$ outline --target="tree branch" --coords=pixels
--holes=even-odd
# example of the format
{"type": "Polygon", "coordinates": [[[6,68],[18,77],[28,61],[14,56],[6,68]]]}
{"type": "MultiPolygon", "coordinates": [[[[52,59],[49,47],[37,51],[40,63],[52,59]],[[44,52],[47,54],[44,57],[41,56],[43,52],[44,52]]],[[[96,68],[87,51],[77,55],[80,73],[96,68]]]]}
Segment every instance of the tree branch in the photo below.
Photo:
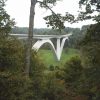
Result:
{"type": "Polygon", "coordinates": [[[43,4],[45,6],[55,15],[56,15],[56,17],[60,20],[56,13],[46,4],[43,2],[37,0],[37,3],[43,4]]]}

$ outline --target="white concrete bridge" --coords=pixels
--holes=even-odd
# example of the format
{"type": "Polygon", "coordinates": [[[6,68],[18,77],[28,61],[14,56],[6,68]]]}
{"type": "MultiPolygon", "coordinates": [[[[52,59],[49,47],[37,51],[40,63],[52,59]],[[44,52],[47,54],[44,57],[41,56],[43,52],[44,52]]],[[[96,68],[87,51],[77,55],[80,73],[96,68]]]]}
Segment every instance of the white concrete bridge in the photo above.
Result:
{"type": "MultiPolygon", "coordinates": [[[[40,49],[43,44],[48,43],[50,46],[52,50],[54,55],[59,62],[61,57],[61,56],[66,39],[67,40],[68,40],[70,35],[73,35],[71,34],[68,34],[64,35],[34,35],[33,38],[38,40],[37,41],[34,45],[33,43],[32,49],[36,50],[37,51],[40,49]],[[50,40],[53,38],[57,40],[56,44],[56,48],[54,45],[52,41],[50,40]]],[[[9,34],[11,35],[19,38],[20,39],[27,39],[28,37],[28,35],[26,34],[9,34]]]]}

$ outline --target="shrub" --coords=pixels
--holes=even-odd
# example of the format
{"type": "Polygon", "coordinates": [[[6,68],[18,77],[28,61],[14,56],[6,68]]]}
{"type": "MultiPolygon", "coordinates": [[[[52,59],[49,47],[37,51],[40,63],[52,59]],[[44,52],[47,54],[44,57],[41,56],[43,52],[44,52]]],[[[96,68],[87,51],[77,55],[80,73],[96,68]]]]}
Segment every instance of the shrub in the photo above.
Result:
{"type": "Polygon", "coordinates": [[[20,74],[15,74],[15,75],[8,72],[0,72],[0,100],[31,100],[27,98],[30,98],[32,96],[31,92],[29,88],[31,87],[31,83],[30,79],[20,74]]]}
{"type": "Polygon", "coordinates": [[[23,54],[24,52],[23,51],[24,49],[22,44],[21,43],[21,42],[14,38],[2,38],[4,39],[0,39],[0,70],[6,70],[7,69],[8,71],[8,68],[11,72],[13,69],[13,73],[15,69],[17,71],[24,69],[21,67],[23,67],[24,61],[23,56],[24,58],[23,54]]]}

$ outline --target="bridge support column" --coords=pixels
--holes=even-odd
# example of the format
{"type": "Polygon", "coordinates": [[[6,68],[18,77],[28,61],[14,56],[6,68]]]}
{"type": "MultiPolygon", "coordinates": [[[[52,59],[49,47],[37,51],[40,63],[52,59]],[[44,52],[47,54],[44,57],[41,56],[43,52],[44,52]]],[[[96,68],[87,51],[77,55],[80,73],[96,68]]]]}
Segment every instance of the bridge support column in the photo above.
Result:
{"type": "Polygon", "coordinates": [[[60,46],[61,48],[60,38],[57,38],[57,45],[56,50],[57,56],[57,60],[60,61],[61,54],[61,50],[60,46]]]}

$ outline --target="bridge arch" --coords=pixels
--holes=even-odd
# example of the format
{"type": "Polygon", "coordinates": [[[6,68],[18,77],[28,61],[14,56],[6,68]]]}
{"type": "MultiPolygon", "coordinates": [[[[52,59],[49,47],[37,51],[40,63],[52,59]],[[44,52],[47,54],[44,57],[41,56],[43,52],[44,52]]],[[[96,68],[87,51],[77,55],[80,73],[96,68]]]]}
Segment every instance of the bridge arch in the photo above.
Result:
{"type": "Polygon", "coordinates": [[[48,43],[53,53],[55,58],[58,60],[58,58],[55,47],[54,46],[54,45],[51,40],[47,39],[43,40],[39,40],[32,46],[32,50],[33,48],[36,52],[46,43],[48,43]]]}
{"type": "Polygon", "coordinates": [[[69,40],[69,37],[66,37],[62,39],[61,46],[61,51],[60,49],[61,53],[62,53],[66,40],[70,41],[69,40]]]}

